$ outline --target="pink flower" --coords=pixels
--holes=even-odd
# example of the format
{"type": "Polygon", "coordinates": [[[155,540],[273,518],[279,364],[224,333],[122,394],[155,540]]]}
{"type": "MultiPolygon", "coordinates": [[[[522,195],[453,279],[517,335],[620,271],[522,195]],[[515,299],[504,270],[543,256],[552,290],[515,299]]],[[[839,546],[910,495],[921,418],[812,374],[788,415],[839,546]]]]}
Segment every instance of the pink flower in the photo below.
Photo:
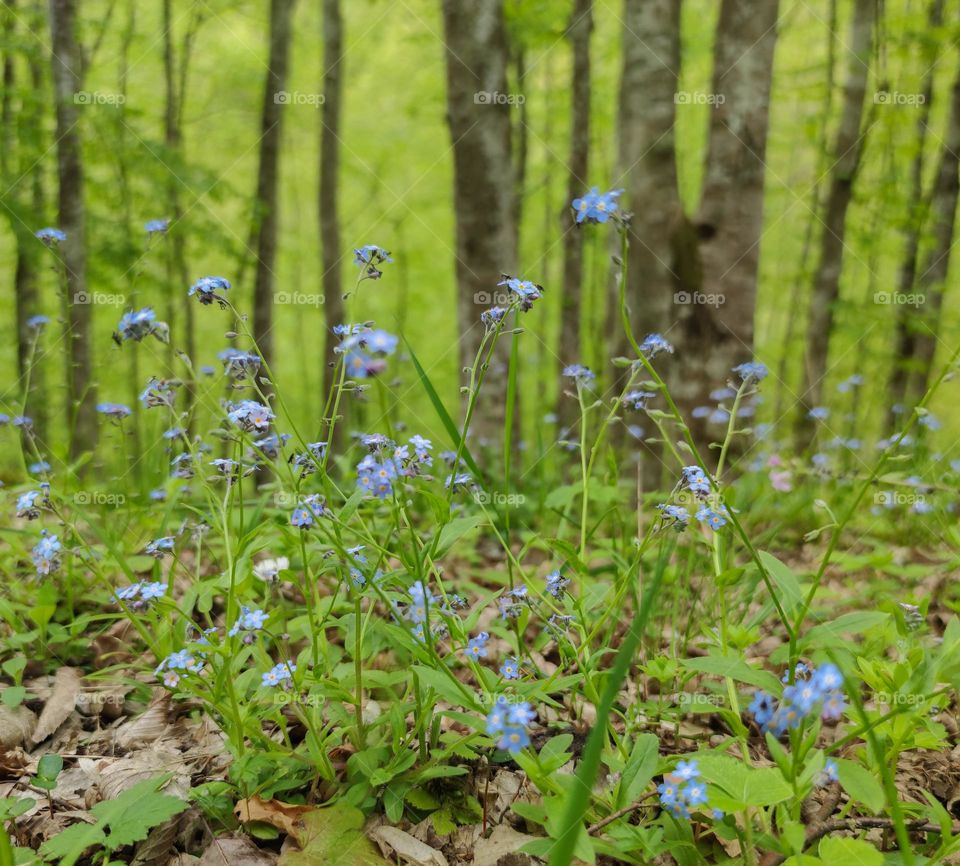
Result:
{"type": "Polygon", "coordinates": [[[780,471],[778,472],[770,472],[769,479],[774,490],[781,492],[788,492],[792,491],[792,478],[789,471],[780,471]]]}

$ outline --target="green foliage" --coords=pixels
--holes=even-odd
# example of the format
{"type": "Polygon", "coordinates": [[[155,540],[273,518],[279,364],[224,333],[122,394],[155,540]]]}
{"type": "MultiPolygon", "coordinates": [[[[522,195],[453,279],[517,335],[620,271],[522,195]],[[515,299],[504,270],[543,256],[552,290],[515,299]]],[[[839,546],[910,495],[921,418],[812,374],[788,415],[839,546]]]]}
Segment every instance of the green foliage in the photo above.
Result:
{"type": "Polygon", "coordinates": [[[61,866],[71,866],[79,860],[87,849],[94,847],[103,848],[109,856],[123,847],[146,838],[149,831],[187,808],[187,802],[159,792],[167,778],[160,778],[141,782],[120,794],[116,799],[97,803],[91,811],[96,820],[93,824],[82,823],[73,825],[43,844],[40,852],[45,859],[55,861],[61,866]]]}

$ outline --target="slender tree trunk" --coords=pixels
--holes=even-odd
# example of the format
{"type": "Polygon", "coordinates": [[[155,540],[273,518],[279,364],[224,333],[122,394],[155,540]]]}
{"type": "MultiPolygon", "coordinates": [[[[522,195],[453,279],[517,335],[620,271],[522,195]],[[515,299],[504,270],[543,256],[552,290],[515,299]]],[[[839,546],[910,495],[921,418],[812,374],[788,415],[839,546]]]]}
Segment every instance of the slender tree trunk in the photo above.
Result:
{"type": "MultiPolygon", "coordinates": [[[[321,247],[322,282],[326,328],[324,351],[324,369],[322,392],[326,393],[334,384],[333,373],[337,357],[334,351],[338,343],[332,332],[333,327],[343,323],[344,315],[342,275],[342,258],[339,204],[339,149],[344,68],[343,27],[340,0],[323,0],[322,34],[324,71],[322,85],[323,97],[318,200],[321,247]]],[[[344,425],[339,424],[333,429],[337,443],[329,443],[333,449],[341,442],[344,425]]]]}
{"type": "MultiPolygon", "coordinates": [[[[163,0],[164,78],[165,103],[164,108],[164,141],[177,167],[183,166],[182,107],[184,98],[185,74],[192,30],[188,30],[178,68],[174,43],[174,25],[173,0],[163,0]]],[[[180,193],[180,180],[176,173],[170,173],[167,185],[167,206],[171,226],[167,240],[166,272],[169,285],[185,287],[191,282],[187,264],[185,231],[180,224],[183,217],[183,208],[180,193]]],[[[172,299],[167,318],[173,334],[178,308],[184,311],[184,349],[192,367],[197,362],[195,333],[194,304],[176,305],[172,299]]],[[[191,381],[185,389],[185,408],[191,426],[193,420],[191,411],[196,397],[195,385],[191,381]]],[[[171,299],[177,296],[171,292],[171,299]]],[[[175,343],[171,340],[171,349],[175,343]]]]}
{"type": "MultiPolygon", "coordinates": [[[[923,103],[918,107],[916,151],[912,166],[909,198],[907,205],[910,214],[903,258],[899,269],[898,290],[900,294],[910,294],[916,279],[921,235],[928,209],[923,193],[924,154],[933,96],[933,75],[936,65],[937,45],[931,38],[923,55],[923,103]]],[[[897,421],[895,407],[905,402],[909,372],[909,365],[914,355],[916,342],[916,324],[911,307],[905,303],[895,306],[896,314],[895,352],[888,381],[886,430],[893,430],[897,421]]],[[[944,0],[931,0],[927,26],[934,31],[942,25],[944,0]]]]}
{"type": "MultiPolygon", "coordinates": [[[[581,361],[581,313],[583,284],[583,235],[576,225],[570,203],[588,187],[589,167],[591,84],[590,38],[593,28],[593,0],[574,0],[567,35],[572,49],[570,149],[567,168],[568,172],[567,199],[561,217],[564,234],[563,280],[562,287],[559,350],[559,368],[561,372],[564,365],[581,361]]],[[[558,393],[557,414],[561,429],[569,429],[574,423],[578,413],[577,403],[564,394],[562,387],[558,393]]]]}
{"type": "Polygon", "coordinates": [[[529,155],[529,115],[526,96],[523,92],[523,84],[526,73],[526,59],[524,49],[522,45],[515,48],[514,66],[516,73],[516,87],[517,95],[520,100],[516,112],[517,117],[513,133],[513,147],[515,151],[514,164],[514,224],[517,235],[516,248],[520,249],[520,234],[522,230],[524,199],[525,201],[529,155]]]}
{"type": "Polygon", "coordinates": [[[277,95],[284,89],[287,77],[292,15],[295,0],[270,0],[270,43],[268,67],[264,90],[255,217],[257,229],[257,254],[253,306],[253,334],[268,365],[273,361],[272,317],[274,301],[274,269],[276,260],[278,225],[278,183],[281,142],[283,102],[277,95]]]}
{"type": "MultiPolygon", "coordinates": [[[[634,329],[641,338],[647,333],[665,330],[672,319],[672,296],[692,278],[698,285],[694,256],[684,254],[682,239],[690,234],[679,197],[674,130],[680,70],[680,2],[676,0],[624,0],[623,61],[619,100],[619,172],[626,189],[621,205],[633,214],[630,224],[627,297],[634,329]],[[693,264],[693,273],[683,272],[693,264]]],[[[614,292],[609,319],[611,333],[619,334],[613,352],[626,355],[626,343],[619,324],[618,301],[614,292]]]]}
{"type": "MultiPolygon", "coordinates": [[[[472,365],[481,339],[480,314],[496,295],[501,273],[514,271],[516,257],[511,153],[510,104],[491,95],[506,93],[507,47],[502,0],[443,0],[447,80],[447,118],[453,144],[454,166],[454,203],[456,222],[456,263],[460,363],[463,368],[472,365]]],[[[503,429],[509,339],[500,340],[500,350],[491,362],[475,416],[474,431],[483,438],[503,429]]],[[[536,274],[519,275],[536,281],[536,274]]]]}
{"type": "Polygon", "coordinates": [[[36,332],[27,325],[29,318],[39,312],[37,241],[27,227],[41,219],[43,214],[42,173],[35,168],[40,150],[39,105],[43,83],[38,55],[33,45],[25,41],[32,92],[23,94],[24,103],[18,113],[13,110],[13,99],[17,81],[16,45],[18,10],[13,0],[6,5],[3,25],[4,45],[8,47],[3,58],[3,95],[0,110],[3,144],[0,160],[0,176],[7,191],[5,207],[16,242],[16,256],[14,276],[14,290],[17,332],[17,370],[21,382],[27,390],[25,394],[25,412],[34,420],[33,431],[39,442],[46,442],[46,410],[40,366],[35,364],[30,370],[32,348],[36,341],[36,332]],[[32,180],[27,195],[20,188],[28,177],[32,180]]]}
{"type": "Polygon", "coordinates": [[[69,454],[73,459],[95,447],[97,435],[96,386],[93,377],[91,330],[92,305],[86,291],[86,274],[84,178],[77,109],[73,96],[82,89],[81,49],[76,32],[76,0],[50,0],[51,55],[55,102],[59,197],[59,226],[68,236],[60,247],[65,273],[67,348],[67,400],[70,437],[69,454]]]}
{"type": "Polygon", "coordinates": [[[932,222],[933,244],[925,259],[917,281],[917,292],[925,298],[913,348],[911,368],[912,372],[907,392],[911,403],[917,403],[928,390],[938,338],[945,284],[948,273],[955,229],[956,213],[960,191],[960,85],[960,73],[953,85],[948,125],[931,196],[930,211],[932,222]]]}
{"type": "MultiPolygon", "coordinates": [[[[677,362],[672,379],[679,405],[687,411],[709,402],[709,392],[729,379],[733,365],[752,358],[758,269],[762,233],[766,146],[778,15],[777,0],[756,3],[751,0],[723,0],[716,32],[712,97],[716,103],[711,109],[705,181],[696,225],[702,269],[701,292],[679,296],[675,309],[678,313],[677,362]]],[[[703,443],[709,439],[703,422],[692,419],[694,436],[703,443]]]]}
{"type": "Polygon", "coordinates": [[[843,260],[846,216],[852,196],[854,182],[864,148],[865,129],[861,135],[861,125],[865,106],[875,13],[875,0],[856,0],[848,45],[850,56],[848,75],[845,85],[840,123],[833,148],[833,167],[824,215],[819,258],[815,275],[807,323],[807,347],[801,396],[801,410],[797,422],[797,447],[801,450],[808,445],[813,424],[808,415],[809,409],[820,404],[827,369],[829,342],[834,322],[834,308],[838,299],[843,260]]]}

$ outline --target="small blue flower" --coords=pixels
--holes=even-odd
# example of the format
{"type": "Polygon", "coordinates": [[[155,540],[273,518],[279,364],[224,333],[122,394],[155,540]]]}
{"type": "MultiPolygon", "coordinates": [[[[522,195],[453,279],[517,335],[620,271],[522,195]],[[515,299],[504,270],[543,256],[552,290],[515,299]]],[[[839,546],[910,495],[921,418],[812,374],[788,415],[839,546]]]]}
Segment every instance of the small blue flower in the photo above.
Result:
{"type": "Polygon", "coordinates": [[[167,218],[161,218],[147,221],[144,226],[145,230],[148,235],[165,234],[168,230],[170,226],[170,220],[167,218]]]}
{"type": "Polygon", "coordinates": [[[565,367],[562,374],[566,378],[574,379],[579,386],[588,386],[591,382],[595,380],[596,376],[590,369],[580,364],[574,364],[565,367]]]}
{"type": "Polygon", "coordinates": [[[378,266],[384,263],[393,263],[389,252],[376,245],[367,245],[353,251],[355,255],[354,263],[364,269],[364,279],[378,279],[383,275],[378,266]]]}
{"type": "Polygon", "coordinates": [[[49,318],[45,315],[34,315],[26,320],[26,324],[29,329],[36,331],[42,330],[49,322],[49,318]]]}
{"type": "Polygon", "coordinates": [[[57,571],[61,566],[60,553],[62,548],[57,536],[49,534],[44,529],[41,538],[32,549],[32,557],[38,576],[47,576],[57,571]]]}
{"type": "Polygon", "coordinates": [[[536,284],[531,281],[504,275],[504,277],[498,284],[498,286],[504,286],[518,298],[521,310],[525,312],[532,308],[533,303],[541,298],[544,290],[542,286],[536,284]]]}
{"type": "Polygon", "coordinates": [[[626,394],[623,399],[623,403],[627,406],[637,411],[646,409],[646,403],[656,395],[652,392],[639,390],[635,390],[626,394]]]}
{"type": "Polygon", "coordinates": [[[188,296],[196,296],[202,305],[210,305],[216,300],[223,306],[225,302],[219,293],[227,291],[231,289],[231,285],[229,281],[222,277],[216,276],[210,277],[202,277],[189,289],[188,296]]]}
{"type": "Polygon", "coordinates": [[[668,504],[661,504],[656,507],[661,512],[661,516],[664,521],[668,521],[677,531],[681,531],[687,527],[690,519],[689,513],[685,507],[668,504]]]}
{"type": "Polygon", "coordinates": [[[518,660],[514,658],[508,658],[501,664],[500,671],[501,676],[508,680],[514,680],[519,679],[520,673],[520,668],[518,660]]]}
{"type": "Polygon", "coordinates": [[[224,373],[234,379],[241,379],[247,377],[254,378],[259,371],[262,361],[261,357],[253,352],[247,352],[237,349],[229,348],[218,353],[218,358],[224,365],[224,373]]]}
{"type": "Polygon", "coordinates": [[[499,306],[493,306],[483,311],[480,317],[481,323],[489,330],[494,330],[498,324],[502,321],[506,313],[506,309],[499,306]]]}
{"type": "Polygon", "coordinates": [[[614,190],[601,194],[598,187],[593,187],[587,194],[572,201],[572,206],[577,224],[587,223],[606,223],[618,210],[617,198],[623,193],[622,189],[614,190]]]}
{"type": "Polygon", "coordinates": [[[733,368],[733,372],[737,373],[743,383],[758,383],[767,377],[769,371],[765,365],[759,362],[746,362],[738,365],[733,368]]]}
{"type": "Polygon", "coordinates": [[[230,421],[244,431],[250,432],[267,430],[275,417],[269,408],[255,401],[245,400],[233,406],[227,417],[230,421]]]}
{"type": "Polygon", "coordinates": [[[662,352],[670,354],[674,353],[674,347],[664,338],[658,334],[651,334],[646,336],[640,346],[641,353],[648,359],[652,359],[662,352]]]}
{"type": "Polygon", "coordinates": [[[808,411],[808,417],[812,419],[821,421],[826,420],[829,416],[829,409],[826,407],[814,407],[808,411]]]}
{"type": "Polygon", "coordinates": [[[477,662],[481,657],[486,657],[488,653],[486,646],[490,635],[486,632],[482,632],[475,637],[470,639],[467,646],[464,651],[465,655],[470,659],[477,662]]]}
{"type": "Polygon", "coordinates": [[[65,241],[67,238],[66,234],[61,230],[56,228],[49,227],[38,230],[35,234],[36,237],[48,246],[54,246],[65,241]]]}
{"type": "Polygon", "coordinates": [[[570,581],[562,576],[560,570],[555,570],[546,576],[546,592],[555,598],[560,599],[565,589],[569,585],[570,581]]]}
{"type": "Polygon", "coordinates": [[[140,342],[149,335],[157,335],[161,340],[165,339],[165,334],[167,327],[165,323],[158,322],[154,310],[148,306],[138,311],[127,311],[121,318],[113,338],[118,344],[129,340],[140,342]]]}
{"type": "Polygon", "coordinates": [[[96,405],[97,412],[116,420],[121,420],[132,415],[132,410],[128,407],[122,404],[114,403],[100,403],[96,405]]]}
{"type": "Polygon", "coordinates": [[[707,524],[712,530],[717,531],[728,523],[722,513],[707,506],[702,506],[696,513],[697,520],[707,524]]]}
{"type": "Polygon", "coordinates": [[[147,544],[145,549],[145,553],[158,559],[162,559],[165,554],[173,551],[175,544],[175,537],[169,536],[159,538],[152,541],[147,544]]]}

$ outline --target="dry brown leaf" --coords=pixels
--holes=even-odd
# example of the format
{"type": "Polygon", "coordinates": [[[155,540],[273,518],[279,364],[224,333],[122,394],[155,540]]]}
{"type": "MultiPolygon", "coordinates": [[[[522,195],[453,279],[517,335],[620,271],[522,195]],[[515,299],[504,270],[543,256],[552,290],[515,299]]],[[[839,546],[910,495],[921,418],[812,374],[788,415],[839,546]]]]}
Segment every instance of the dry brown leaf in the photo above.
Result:
{"type": "Polygon", "coordinates": [[[315,810],[316,807],[284,803],[276,800],[263,800],[257,797],[238,801],[234,811],[238,819],[243,823],[258,822],[268,824],[289,835],[295,835],[300,826],[301,819],[305,813],[315,810]]]}
{"type": "Polygon", "coordinates": [[[97,766],[101,776],[100,789],[102,799],[114,799],[122,792],[142,781],[166,774],[172,774],[172,778],[163,789],[165,793],[186,799],[190,786],[190,772],[182,755],[173,744],[166,742],[158,742],[150,749],[141,750],[129,756],[116,759],[105,759],[97,766]]]}
{"type": "Polygon", "coordinates": [[[238,834],[218,837],[205,852],[199,862],[199,866],[273,866],[276,862],[276,855],[258,848],[247,836],[238,834]]]}
{"type": "Polygon", "coordinates": [[[37,716],[25,706],[21,705],[15,708],[10,708],[4,705],[0,705],[0,747],[7,749],[18,747],[25,743],[31,736],[37,725],[37,716]]]}
{"type": "Polygon", "coordinates": [[[169,724],[170,702],[170,693],[164,689],[157,689],[148,707],[138,718],[120,725],[116,732],[116,742],[121,749],[129,750],[137,746],[143,746],[156,741],[167,731],[169,724]]]}
{"type": "MultiPolygon", "coordinates": [[[[474,851],[473,866],[495,866],[503,856],[514,854],[526,843],[533,841],[536,837],[521,833],[515,830],[508,824],[502,824],[495,827],[489,838],[478,838],[474,851]]],[[[519,855],[525,857],[528,862],[533,862],[527,855],[519,855]]],[[[518,862],[524,862],[521,858],[518,862]]]]}
{"type": "Polygon", "coordinates": [[[70,667],[62,667],[56,673],[52,692],[44,707],[31,738],[33,743],[37,744],[51,736],[70,715],[76,709],[78,696],[82,689],[82,679],[78,670],[70,667]]]}
{"type": "Polygon", "coordinates": [[[442,853],[396,827],[383,825],[375,828],[368,834],[378,844],[385,856],[392,850],[403,862],[417,866],[449,866],[448,862],[442,853]]]}

